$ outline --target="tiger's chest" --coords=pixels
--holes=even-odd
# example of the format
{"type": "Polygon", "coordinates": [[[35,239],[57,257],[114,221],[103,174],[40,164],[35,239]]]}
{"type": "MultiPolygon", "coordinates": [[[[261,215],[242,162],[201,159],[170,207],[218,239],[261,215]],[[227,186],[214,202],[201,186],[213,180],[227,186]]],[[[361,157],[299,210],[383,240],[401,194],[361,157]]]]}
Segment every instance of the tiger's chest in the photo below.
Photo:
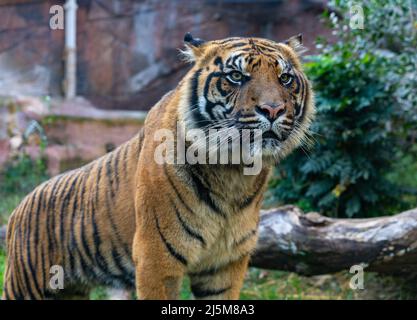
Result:
{"type": "Polygon", "coordinates": [[[239,259],[251,253],[256,244],[260,205],[264,188],[269,172],[266,170],[258,176],[254,177],[247,177],[231,173],[232,174],[225,173],[212,176],[205,174],[205,185],[213,186],[203,196],[197,195],[200,199],[200,217],[206,220],[204,233],[207,239],[207,246],[200,251],[198,265],[203,265],[212,266],[226,264],[239,259]]]}
{"type": "Polygon", "coordinates": [[[243,257],[251,253],[256,246],[259,214],[254,208],[249,208],[232,216],[228,217],[223,221],[219,221],[215,224],[207,224],[211,228],[206,230],[205,235],[208,240],[206,246],[200,249],[194,261],[191,265],[191,269],[204,269],[222,266],[238,260],[243,257]]]}

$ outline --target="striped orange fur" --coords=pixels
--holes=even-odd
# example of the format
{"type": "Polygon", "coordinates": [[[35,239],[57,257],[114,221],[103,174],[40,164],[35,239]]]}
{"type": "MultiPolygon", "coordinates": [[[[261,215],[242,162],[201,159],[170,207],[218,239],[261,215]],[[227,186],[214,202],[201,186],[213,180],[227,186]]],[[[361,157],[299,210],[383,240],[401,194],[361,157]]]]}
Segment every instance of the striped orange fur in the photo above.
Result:
{"type": "Polygon", "coordinates": [[[83,167],[57,176],[39,186],[23,200],[10,217],[7,234],[7,263],[4,281],[3,299],[42,299],[67,297],[72,294],[87,293],[89,289],[97,285],[135,289],[140,299],[177,299],[184,275],[190,276],[192,292],[196,298],[238,299],[251,252],[256,245],[259,214],[263,194],[272,166],[294,149],[303,140],[314,113],[312,89],[302,69],[298,53],[302,40],[296,36],[285,43],[256,38],[231,38],[214,41],[203,41],[186,34],[184,56],[195,64],[174,90],[167,94],[150,110],[143,129],[133,138],[110,153],[83,167]],[[259,175],[243,175],[243,166],[234,164],[157,164],[153,157],[159,142],[154,140],[155,131],[162,128],[176,132],[178,123],[184,130],[225,123],[238,128],[257,127],[268,132],[263,141],[263,165],[259,175]],[[65,275],[63,291],[50,287],[50,270],[53,265],[62,266],[65,275]]]}

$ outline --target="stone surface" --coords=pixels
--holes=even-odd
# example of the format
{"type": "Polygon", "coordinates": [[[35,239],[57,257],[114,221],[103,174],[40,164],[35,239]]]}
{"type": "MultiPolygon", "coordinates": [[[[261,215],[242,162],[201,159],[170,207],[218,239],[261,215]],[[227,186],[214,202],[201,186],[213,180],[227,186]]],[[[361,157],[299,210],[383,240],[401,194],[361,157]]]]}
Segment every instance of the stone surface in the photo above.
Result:
{"type": "Polygon", "coordinates": [[[0,166],[10,159],[18,152],[24,152],[33,158],[46,157],[49,175],[53,176],[61,172],[78,167],[99,157],[115,148],[135,135],[143,125],[147,113],[140,111],[114,111],[96,109],[88,100],[80,98],[70,101],[64,101],[60,99],[54,99],[47,101],[31,97],[20,97],[15,99],[10,98],[0,105],[1,118],[0,133],[0,166]],[[40,143],[46,137],[46,147],[42,154],[40,143]],[[34,130],[28,130],[31,126],[34,130]]]}
{"type": "Polygon", "coordinates": [[[57,101],[52,104],[51,110],[47,116],[42,119],[42,125],[50,143],[64,145],[68,144],[79,146],[101,146],[102,152],[106,152],[106,146],[112,145],[117,146],[130,139],[133,135],[137,133],[144,121],[146,116],[146,112],[134,111],[120,111],[100,110],[96,108],[84,99],[79,98],[73,101],[57,101]]]}
{"type": "MultiPolygon", "coordinates": [[[[102,1],[78,0],[77,27],[77,93],[85,96],[100,108],[113,109],[147,110],[165,93],[174,87],[189,67],[179,60],[177,48],[181,47],[184,34],[189,31],[196,36],[209,40],[231,36],[259,36],[281,41],[302,31],[307,47],[314,50],[313,41],[319,35],[330,38],[330,32],[319,22],[319,14],[323,9],[325,0],[206,0],[198,1],[182,0],[170,1],[148,0],[139,1],[111,0],[102,1]]],[[[49,0],[43,1],[19,0],[19,1],[0,1],[0,94],[49,95],[56,96],[62,94],[64,30],[50,30],[49,25],[49,8],[56,4],[63,4],[63,0],[49,0]]]]}

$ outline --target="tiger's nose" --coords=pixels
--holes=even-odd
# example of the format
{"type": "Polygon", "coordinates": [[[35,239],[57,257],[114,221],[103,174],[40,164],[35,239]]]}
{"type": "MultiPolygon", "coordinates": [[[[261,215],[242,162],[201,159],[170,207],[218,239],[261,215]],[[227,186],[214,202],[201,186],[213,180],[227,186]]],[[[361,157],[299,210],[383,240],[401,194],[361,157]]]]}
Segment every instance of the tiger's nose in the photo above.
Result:
{"type": "Polygon", "coordinates": [[[263,104],[258,107],[256,107],[257,111],[262,114],[266,116],[269,120],[274,120],[276,119],[286,111],[286,108],[284,104],[263,104]]]}

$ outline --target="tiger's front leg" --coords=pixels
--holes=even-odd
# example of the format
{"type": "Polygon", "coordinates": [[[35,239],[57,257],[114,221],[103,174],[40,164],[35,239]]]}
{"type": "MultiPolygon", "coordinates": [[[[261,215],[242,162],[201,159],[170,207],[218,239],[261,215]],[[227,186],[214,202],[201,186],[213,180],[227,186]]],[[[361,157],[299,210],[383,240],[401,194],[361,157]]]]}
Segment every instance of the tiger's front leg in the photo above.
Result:
{"type": "Polygon", "coordinates": [[[168,240],[162,232],[160,226],[150,225],[146,227],[142,227],[136,232],[133,244],[133,258],[135,263],[136,275],[136,288],[138,299],[157,300],[178,299],[182,282],[185,272],[185,265],[174,250],[174,244],[171,244],[172,240],[168,240]]]}
{"type": "Polygon", "coordinates": [[[235,300],[239,299],[241,289],[248,266],[249,259],[249,255],[248,255],[240,259],[225,266],[223,266],[217,269],[210,269],[204,270],[198,273],[194,273],[190,274],[191,286],[192,293],[196,299],[208,299],[231,300],[235,300]]]}

